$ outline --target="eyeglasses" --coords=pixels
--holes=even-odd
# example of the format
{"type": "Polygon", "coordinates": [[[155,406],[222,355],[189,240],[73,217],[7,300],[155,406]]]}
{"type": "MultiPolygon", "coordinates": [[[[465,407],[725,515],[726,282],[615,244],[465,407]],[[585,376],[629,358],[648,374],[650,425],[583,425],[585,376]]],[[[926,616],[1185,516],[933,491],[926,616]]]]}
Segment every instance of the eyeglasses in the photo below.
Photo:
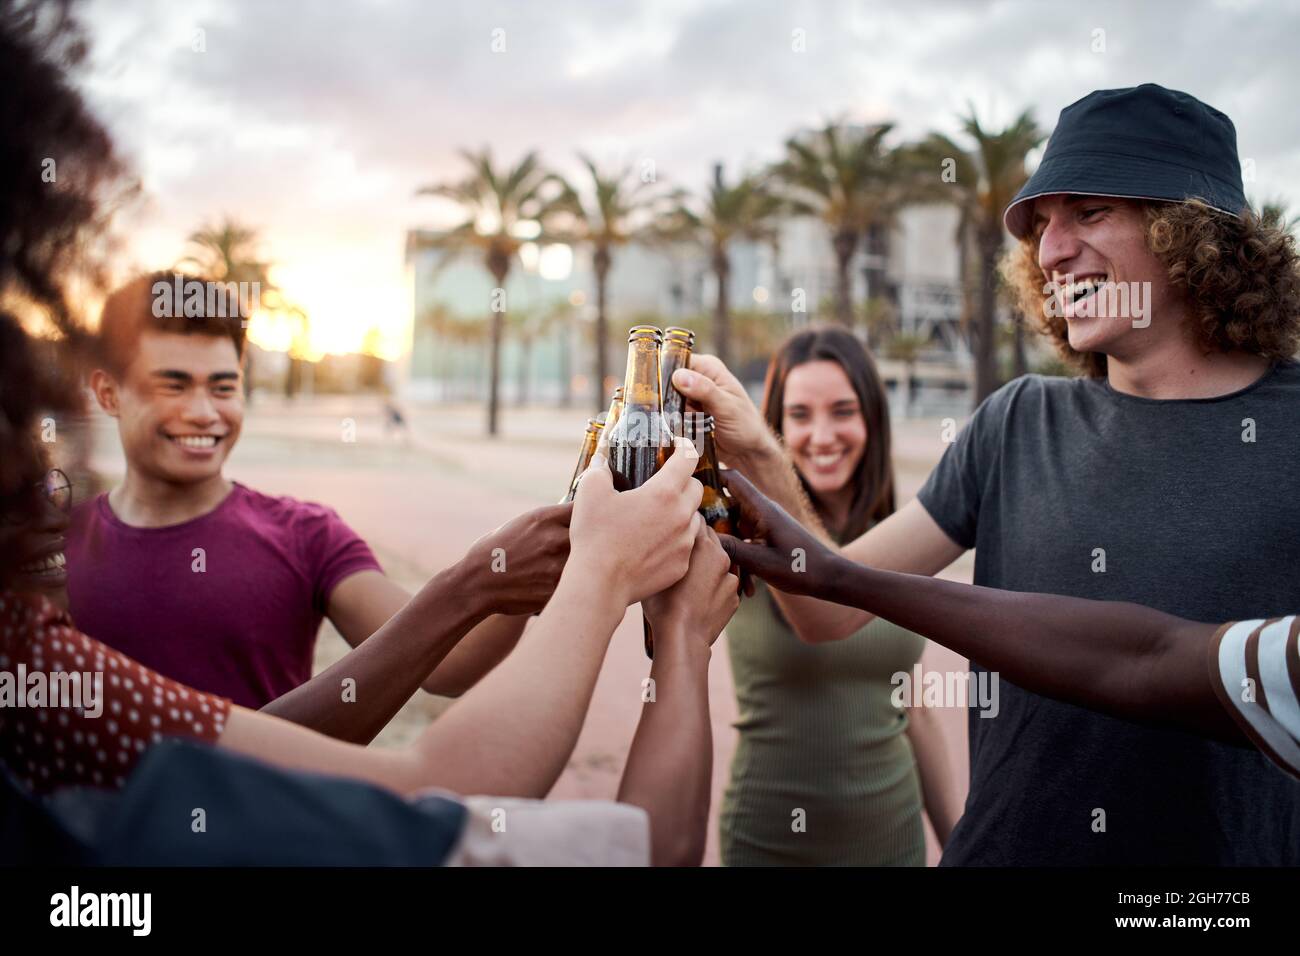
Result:
{"type": "Polygon", "coordinates": [[[48,471],[38,486],[44,493],[47,499],[65,514],[70,513],[72,501],[72,487],[69,477],[60,469],[55,468],[48,471]]]}
{"type": "Polygon", "coordinates": [[[43,494],[48,501],[65,514],[70,513],[72,500],[72,486],[69,478],[60,468],[49,469],[42,480],[33,483],[30,490],[25,493],[21,492],[0,500],[0,522],[11,526],[24,524],[27,519],[24,495],[34,490],[43,494]]]}

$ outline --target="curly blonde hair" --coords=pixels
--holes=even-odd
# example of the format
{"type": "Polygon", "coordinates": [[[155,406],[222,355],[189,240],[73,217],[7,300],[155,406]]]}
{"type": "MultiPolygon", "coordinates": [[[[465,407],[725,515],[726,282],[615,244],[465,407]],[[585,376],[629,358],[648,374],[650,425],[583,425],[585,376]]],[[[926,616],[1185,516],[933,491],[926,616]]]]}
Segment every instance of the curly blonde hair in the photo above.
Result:
{"type": "MultiPolygon", "coordinates": [[[[1144,215],[1147,246],[1166,267],[1169,280],[1188,297],[1199,341],[1205,352],[1243,350],[1274,359],[1290,359],[1300,347],[1300,256],[1295,239],[1274,216],[1264,217],[1248,209],[1239,219],[1194,200],[1185,203],[1135,200],[1144,215]]],[[[1038,263],[1038,238],[1030,236],[1021,240],[1003,256],[999,268],[1010,299],[1031,325],[1050,338],[1064,361],[1084,376],[1099,377],[1106,375],[1106,355],[1098,352],[1078,352],[1069,345],[1066,319],[1047,307],[1052,292],[1043,293],[1047,279],[1038,263]]]]}

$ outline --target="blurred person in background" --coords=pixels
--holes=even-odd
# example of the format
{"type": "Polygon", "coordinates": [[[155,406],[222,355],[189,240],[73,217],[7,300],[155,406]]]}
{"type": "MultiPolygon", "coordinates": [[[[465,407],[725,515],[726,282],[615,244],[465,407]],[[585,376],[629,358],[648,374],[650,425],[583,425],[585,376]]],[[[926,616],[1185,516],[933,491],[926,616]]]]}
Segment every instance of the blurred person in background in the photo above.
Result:
{"type": "MultiPolygon", "coordinates": [[[[739,739],[720,817],[722,858],[725,865],[925,865],[924,804],[941,846],[958,815],[945,741],[934,714],[925,708],[898,709],[891,701],[894,673],[910,672],[924,650],[925,638],[877,618],[837,645],[813,646],[799,641],[765,587],[743,604],[726,630],[738,705],[739,739]],[[792,827],[795,809],[804,812],[803,828],[792,827]]],[[[851,541],[894,512],[895,503],[887,395],[871,358],[863,344],[845,329],[823,328],[796,333],[781,346],[769,364],[762,415],[787,452],[816,514],[835,541],[851,541]]]]}

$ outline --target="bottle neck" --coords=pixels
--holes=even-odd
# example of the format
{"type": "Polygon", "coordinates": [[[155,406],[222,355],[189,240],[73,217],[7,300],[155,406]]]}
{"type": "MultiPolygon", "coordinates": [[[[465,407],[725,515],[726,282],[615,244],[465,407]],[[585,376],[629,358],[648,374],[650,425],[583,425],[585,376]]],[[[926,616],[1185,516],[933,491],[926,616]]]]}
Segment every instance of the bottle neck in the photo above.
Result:
{"type": "Polygon", "coordinates": [[[709,473],[709,482],[711,486],[720,491],[721,487],[720,471],[717,459],[717,454],[713,431],[709,430],[704,433],[700,459],[702,465],[709,473]]]}
{"type": "Polygon", "coordinates": [[[695,444],[699,457],[693,476],[702,482],[707,487],[719,492],[723,490],[717,458],[716,446],[712,429],[705,431],[699,423],[688,418],[686,422],[685,435],[695,444]]]}
{"type": "Polygon", "coordinates": [[[672,373],[680,368],[689,368],[691,349],[686,343],[679,341],[670,341],[664,345],[661,366],[662,410],[669,421],[675,434],[683,434],[680,421],[685,408],[685,398],[672,384],[672,373]]]}
{"type": "Polygon", "coordinates": [[[622,405],[624,411],[634,408],[641,411],[662,411],[662,402],[660,383],[659,350],[658,343],[651,337],[633,339],[629,344],[622,405]]]}
{"type": "Polygon", "coordinates": [[[578,460],[572,475],[565,501],[572,501],[576,493],[577,484],[581,476],[588,468],[598,446],[601,428],[589,426],[586,431],[578,460]]]}

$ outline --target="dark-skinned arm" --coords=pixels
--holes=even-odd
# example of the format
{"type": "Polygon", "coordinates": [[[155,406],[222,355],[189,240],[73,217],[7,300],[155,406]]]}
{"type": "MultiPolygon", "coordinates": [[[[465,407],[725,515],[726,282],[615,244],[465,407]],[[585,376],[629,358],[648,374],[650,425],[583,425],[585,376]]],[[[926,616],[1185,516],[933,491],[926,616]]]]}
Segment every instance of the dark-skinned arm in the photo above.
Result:
{"type": "Polygon", "coordinates": [[[471,688],[510,653],[517,645],[531,616],[527,614],[517,615],[493,614],[471,628],[421,685],[425,692],[450,697],[459,697],[471,688]]]}
{"type": "Polygon", "coordinates": [[[1176,727],[1245,746],[1250,743],[1217,699],[1206,662],[1207,646],[1218,625],[1190,621],[1136,604],[1006,591],[875,569],[850,560],[829,549],[735,471],[727,471],[723,480],[743,507],[742,531],[749,542],[723,535],[722,543],[734,562],[779,589],[865,610],[946,646],[1028,690],[1127,719],[1176,727]]]}
{"type": "MultiPolygon", "coordinates": [[[[568,554],[567,529],[572,505],[551,505],[525,513],[476,541],[458,563],[435,576],[406,604],[339,661],[304,684],[263,707],[263,711],[350,743],[369,743],[420,687],[429,687],[430,675],[439,673],[459,642],[490,615],[525,615],[543,608],[553,593],[568,554]]],[[[472,654],[462,655],[455,675],[443,678],[438,688],[457,693],[470,687],[513,647],[518,637],[511,618],[493,634],[489,625],[480,629],[472,654]]]]}

